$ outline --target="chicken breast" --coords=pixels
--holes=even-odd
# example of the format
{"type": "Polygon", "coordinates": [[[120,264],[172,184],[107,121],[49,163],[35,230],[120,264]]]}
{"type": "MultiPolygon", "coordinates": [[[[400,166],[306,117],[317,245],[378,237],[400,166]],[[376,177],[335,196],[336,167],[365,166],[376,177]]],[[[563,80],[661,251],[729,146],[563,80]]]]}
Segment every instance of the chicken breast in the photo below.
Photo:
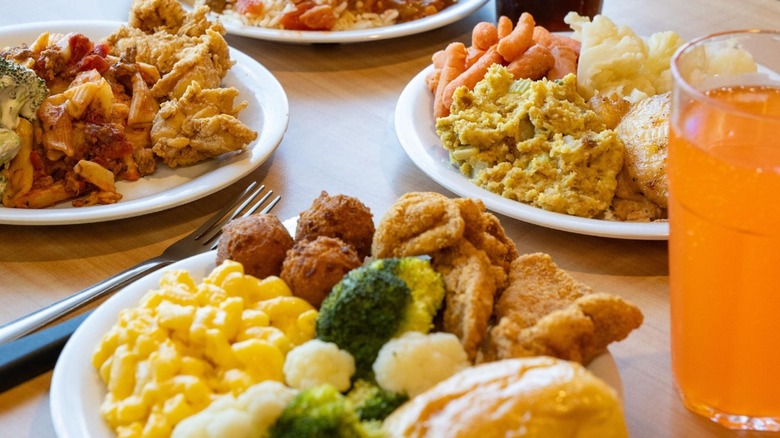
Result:
{"type": "Polygon", "coordinates": [[[616,132],[625,145],[624,169],[646,197],[662,208],[667,208],[668,192],[668,187],[666,175],[666,164],[668,141],[668,126],[670,110],[670,92],[642,99],[624,116],[616,128],[616,132]]]}

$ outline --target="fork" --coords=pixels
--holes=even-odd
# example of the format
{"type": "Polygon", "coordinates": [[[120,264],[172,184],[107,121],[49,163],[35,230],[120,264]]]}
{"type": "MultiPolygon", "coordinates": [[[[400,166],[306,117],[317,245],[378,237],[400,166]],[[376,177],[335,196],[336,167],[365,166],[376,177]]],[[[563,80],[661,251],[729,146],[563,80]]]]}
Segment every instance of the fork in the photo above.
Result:
{"type": "MultiPolygon", "coordinates": [[[[161,255],[142,262],[116,275],[54,303],[20,318],[0,326],[0,346],[19,338],[75,311],[98,298],[105,296],[123,287],[144,275],[188,257],[202,253],[216,248],[223,225],[240,214],[247,216],[254,213],[273,194],[272,190],[267,191],[258,201],[257,197],[265,190],[265,185],[259,185],[253,181],[238,195],[200,227],[188,235],[166,248],[161,255]]],[[[260,213],[268,213],[281,199],[277,194],[260,213]]]]}

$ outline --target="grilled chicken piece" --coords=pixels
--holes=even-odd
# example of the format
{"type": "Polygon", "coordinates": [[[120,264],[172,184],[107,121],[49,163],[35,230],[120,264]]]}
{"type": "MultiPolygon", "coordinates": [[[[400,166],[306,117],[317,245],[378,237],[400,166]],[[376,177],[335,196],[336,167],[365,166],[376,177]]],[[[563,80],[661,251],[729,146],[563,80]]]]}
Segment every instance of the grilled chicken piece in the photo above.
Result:
{"type": "Polygon", "coordinates": [[[670,93],[664,93],[641,100],[633,106],[616,127],[617,134],[625,145],[625,169],[644,195],[660,207],[667,208],[668,188],[666,174],[666,164],[668,141],[668,126],[670,110],[670,93]]]}

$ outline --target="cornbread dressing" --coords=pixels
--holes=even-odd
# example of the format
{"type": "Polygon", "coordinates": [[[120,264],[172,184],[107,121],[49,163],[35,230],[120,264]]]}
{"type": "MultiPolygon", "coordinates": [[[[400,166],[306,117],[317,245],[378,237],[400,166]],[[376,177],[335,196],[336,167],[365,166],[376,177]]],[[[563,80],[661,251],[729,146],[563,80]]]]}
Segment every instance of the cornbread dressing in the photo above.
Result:
{"type": "Polygon", "coordinates": [[[450,115],[437,119],[436,128],[444,146],[450,153],[451,162],[476,184],[494,193],[547,210],[585,217],[600,217],[610,206],[617,183],[616,177],[623,164],[624,148],[615,131],[608,129],[577,92],[576,76],[570,74],[560,80],[516,81],[504,67],[494,64],[472,91],[463,86],[455,92],[450,115]]]}

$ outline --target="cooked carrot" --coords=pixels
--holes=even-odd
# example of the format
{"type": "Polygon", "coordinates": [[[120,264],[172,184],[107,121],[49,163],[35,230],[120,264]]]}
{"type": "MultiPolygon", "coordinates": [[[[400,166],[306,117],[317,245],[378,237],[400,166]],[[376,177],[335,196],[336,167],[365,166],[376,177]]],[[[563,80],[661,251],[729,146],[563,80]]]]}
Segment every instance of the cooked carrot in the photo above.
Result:
{"type": "Polygon", "coordinates": [[[532,38],[535,43],[542,45],[549,48],[553,45],[553,34],[549,30],[542,26],[535,26],[534,29],[532,38]]]}
{"type": "Polygon", "coordinates": [[[535,26],[535,22],[531,14],[523,12],[518,20],[517,24],[510,34],[500,39],[497,46],[497,51],[507,62],[511,62],[517,58],[529,48],[533,43],[533,31],[535,26]]]}
{"type": "Polygon", "coordinates": [[[435,69],[440,69],[443,67],[446,55],[444,50],[439,50],[432,55],[432,63],[435,69]]]}
{"type": "Polygon", "coordinates": [[[514,24],[508,17],[504,16],[500,16],[497,23],[497,35],[499,39],[500,39],[508,35],[512,32],[514,24]]]}
{"type": "MultiPolygon", "coordinates": [[[[439,76],[439,78],[434,97],[434,118],[442,117],[449,114],[450,104],[444,104],[444,98],[445,88],[453,81],[459,77],[464,72],[465,68],[466,48],[464,44],[459,42],[454,42],[449,44],[445,50],[445,60],[439,76]]],[[[451,103],[451,95],[449,101],[451,103]]]]}
{"type": "Polygon", "coordinates": [[[526,79],[537,80],[545,76],[550,69],[555,65],[555,59],[550,50],[543,46],[538,44],[534,44],[524,53],[506,66],[507,70],[512,73],[515,79],[528,78],[526,79]]]}
{"type": "Polygon", "coordinates": [[[566,46],[570,48],[579,56],[581,49],[581,42],[572,38],[563,35],[551,34],[551,46],[566,46]]]}
{"type": "Polygon", "coordinates": [[[493,46],[469,68],[449,83],[443,91],[442,102],[449,109],[453,101],[453,95],[456,89],[461,86],[465,86],[472,90],[477,83],[483,79],[489,67],[494,64],[500,64],[502,61],[501,55],[497,53],[495,46],[493,46]]]}
{"type": "Polygon", "coordinates": [[[576,74],[577,68],[577,53],[570,46],[564,45],[560,45],[556,46],[553,46],[550,51],[555,60],[554,64],[547,74],[547,78],[552,80],[556,79],[560,79],[570,73],[576,74]]]}
{"type": "Polygon", "coordinates": [[[477,49],[485,51],[498,42],[498,32],[496,26],[491,23],[485,22],[481,22],[474,26],[472,34],[472,46],[477,49]]]}
{"type": "Polygon", "coordinates": [[[485,54],[487,50],[478,49],[474,46],[470,46],[472,47],[467,48],[467,55],[465,61],[465,66],[467,70],[470,67],[485,54]]]}

